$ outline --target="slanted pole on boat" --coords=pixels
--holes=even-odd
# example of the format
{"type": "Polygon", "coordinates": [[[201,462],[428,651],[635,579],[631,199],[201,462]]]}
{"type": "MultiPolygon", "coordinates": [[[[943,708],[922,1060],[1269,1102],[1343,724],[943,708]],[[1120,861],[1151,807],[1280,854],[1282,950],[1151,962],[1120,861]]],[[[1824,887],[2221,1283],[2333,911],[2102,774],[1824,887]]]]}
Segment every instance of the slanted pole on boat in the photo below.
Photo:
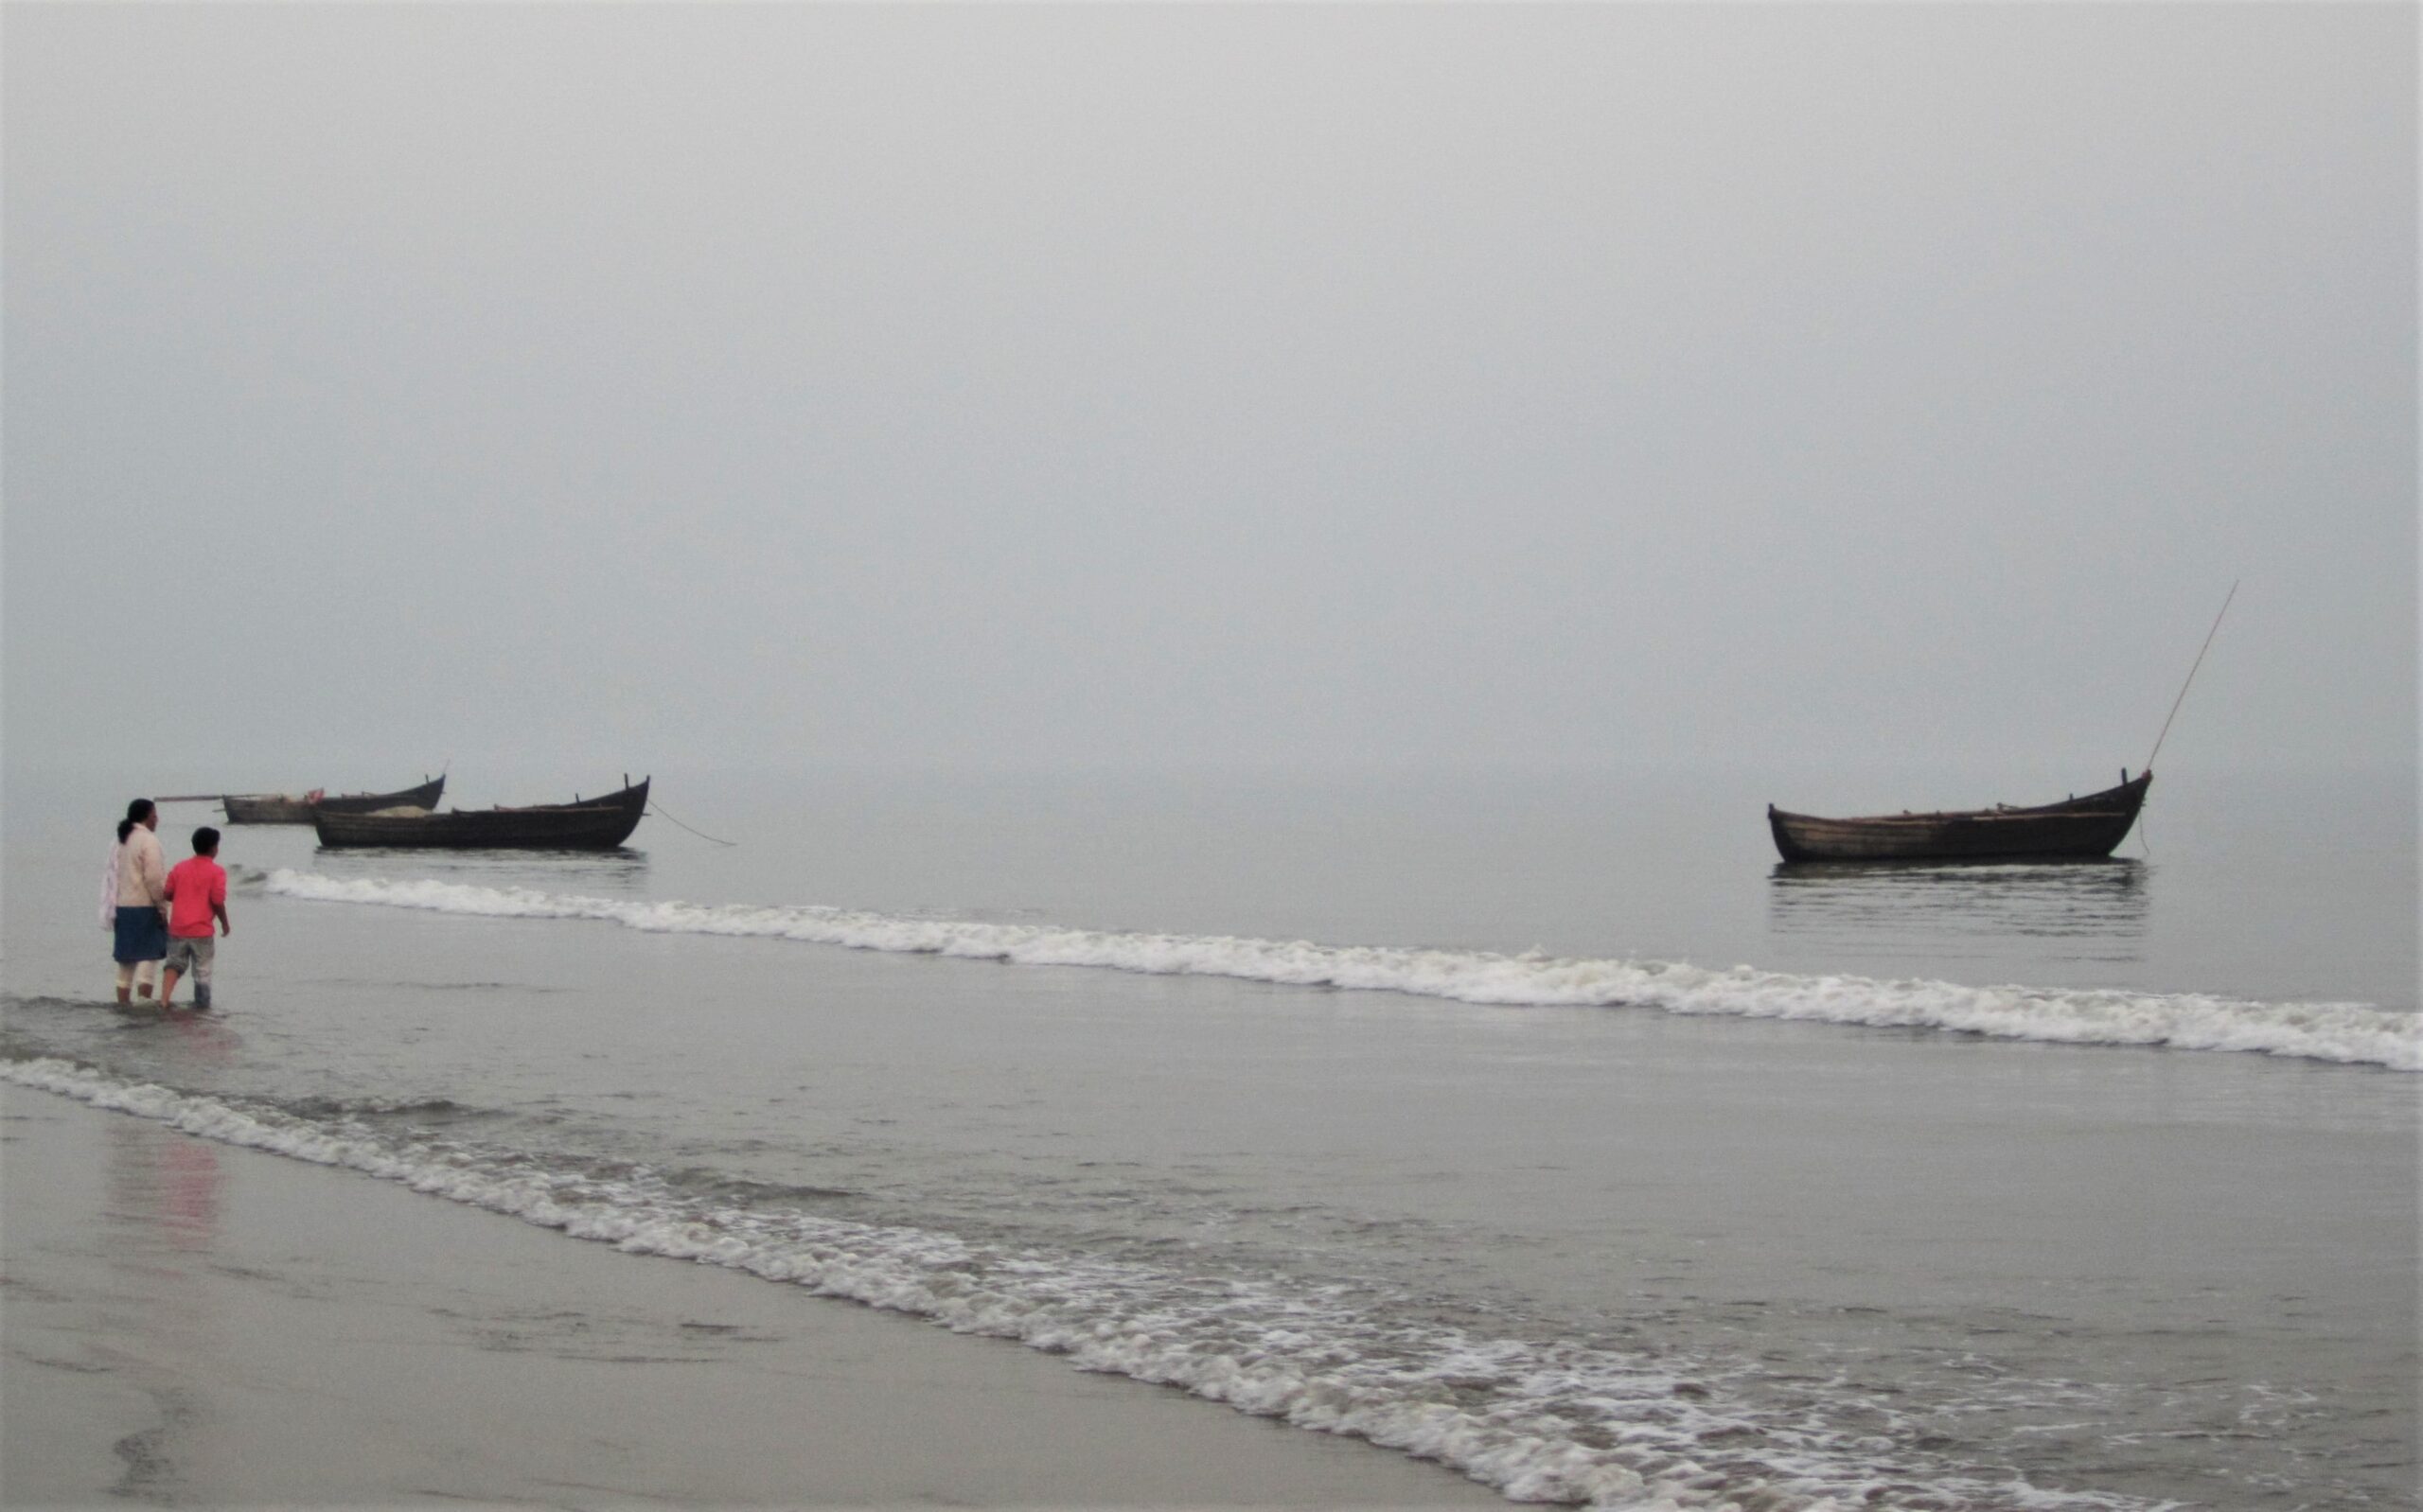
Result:
{"type": "Polygon", "coordinates": [[[2173,705],[2166,719],[2144,768],[2149,771],[2171,725],[2203,659],[2239,585],[2238,580],[2235,580],[2206,637],[2173,705]]]}

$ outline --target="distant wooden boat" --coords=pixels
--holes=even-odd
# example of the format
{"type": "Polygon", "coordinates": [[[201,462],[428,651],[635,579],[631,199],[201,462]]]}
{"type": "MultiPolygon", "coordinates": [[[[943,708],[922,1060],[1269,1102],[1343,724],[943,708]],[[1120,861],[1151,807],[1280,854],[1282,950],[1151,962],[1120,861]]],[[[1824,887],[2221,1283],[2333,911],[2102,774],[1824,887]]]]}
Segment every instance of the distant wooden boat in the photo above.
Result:
{"type": "Polygon", "coordinates": [[[621,845],[636,828],[646,810],[650,780],[644,779],[636,784],[597,799],[568,803],[427,813],[340,813],[322,808],[312,818],[322,847],[367,847],[471,849],[608,850],[621,845]]]}
{"type": "Polygon", "coordinates": [[[1782,811],[1770,804],[1768,814],[1775,841],[1785,861],[2043,860],[2104,857],[2113,851],[2135,821],[2152,777],[2149,770],[2113,788],[2050,805],[1831,819],[1782,811]]]}
{"type": "Polygon", "coordinates": [[[446,780],[443,774],[418,786],[392,793],[328,796],[251,795],[222,795],[220,800],[229,824],[312,823],[315,809],[345,815],[398,808],[434,809],[442,794],[446,780]]]}

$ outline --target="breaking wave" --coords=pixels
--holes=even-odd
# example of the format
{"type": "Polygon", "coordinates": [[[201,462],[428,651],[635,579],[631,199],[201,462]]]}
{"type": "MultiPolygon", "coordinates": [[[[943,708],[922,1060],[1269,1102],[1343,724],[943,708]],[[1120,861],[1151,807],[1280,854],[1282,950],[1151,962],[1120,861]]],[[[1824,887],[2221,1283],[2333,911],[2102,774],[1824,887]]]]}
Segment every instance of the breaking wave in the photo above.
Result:
{"type": "Polygon", "coordinates": [[[770,906],[620,900],[428,880],[350,879],[278,868],[267,875],[266,890],[301,899],[504,918],[600,921],[647,932],[789,940],[868,950],[1151,974],[1219,976],[1279,984],[1390,992],[1485,1005],[1640,1007],[1680,1014],[1786,1019],[1884,1028],[1920,1028],[2038,1042],[2238,1051],[2423,1071],[2423,1017],[2349,1002],[2269,1003],[2192,993],[1965,985],[1928,979],[1794,975],[1742,966],[1719,970],[1686,963],[1380,946],[1342,946],[1231,937],[1096,931],[1058,926],[905,917],[816,905],[770,906]]]}
{"type": "Polygon", "coordinates": [[[1386,1294],[1268,1275],[1209,1276],[1089,1256],[972,1242],[945,1232],[823,1218],[793,1207],[734,1206],[637,1167],[606,1175],[523,1153],[374,1130],[345,1116],[303,1116],[118,1080],[57,1058],[0,1059],[0,1080],[157,1121],[186,1134],[361,1172],[632,1253],[712,1264],[1066,1356],[1076,1366],[1163,1384],[1307,1429],[1349,1435],[1441,1462],[1514,1500],[1686,1512],[1831,1512],[1890,1504],[1958,1512],[2138,1512],[2149,1504],[2120,1496],[2037,1487],[2006,1468],[1963,1467],[1915,1445],[1912,1427],[1872,1402],[1763,1399],[1754,1370],[1671,1354],[1636,1355],[1569,1342],[1493,1338],[1400,1314],[1386,1294]]]}

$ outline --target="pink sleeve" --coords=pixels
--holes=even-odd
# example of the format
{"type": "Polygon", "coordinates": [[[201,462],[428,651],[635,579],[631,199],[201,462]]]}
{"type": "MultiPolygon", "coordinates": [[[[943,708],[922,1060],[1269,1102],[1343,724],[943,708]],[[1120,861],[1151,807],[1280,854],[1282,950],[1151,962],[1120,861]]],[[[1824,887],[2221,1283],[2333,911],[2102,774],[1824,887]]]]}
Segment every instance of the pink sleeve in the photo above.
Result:
{"type": "Polygon", "coordinates": [[[224,870],[221,868],[213,877],[209,900],[211,904],[223,906],[227,897],[227,878],[224,870]]]}

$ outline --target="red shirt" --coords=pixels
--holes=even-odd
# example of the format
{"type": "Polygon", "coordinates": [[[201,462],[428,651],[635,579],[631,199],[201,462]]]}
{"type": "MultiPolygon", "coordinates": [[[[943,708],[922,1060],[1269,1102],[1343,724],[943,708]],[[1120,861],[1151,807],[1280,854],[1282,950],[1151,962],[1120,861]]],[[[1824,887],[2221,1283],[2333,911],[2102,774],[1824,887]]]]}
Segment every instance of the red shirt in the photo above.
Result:
{"type": "Polygon", "coordinates": [[[166,882],[166,893],[170,901],[169,934],[176,938],[208,938],[213,932],[213,905],[224,906],[227,886],[226,871],[209,857],[195,854],[169,870],[166,882]]]}

